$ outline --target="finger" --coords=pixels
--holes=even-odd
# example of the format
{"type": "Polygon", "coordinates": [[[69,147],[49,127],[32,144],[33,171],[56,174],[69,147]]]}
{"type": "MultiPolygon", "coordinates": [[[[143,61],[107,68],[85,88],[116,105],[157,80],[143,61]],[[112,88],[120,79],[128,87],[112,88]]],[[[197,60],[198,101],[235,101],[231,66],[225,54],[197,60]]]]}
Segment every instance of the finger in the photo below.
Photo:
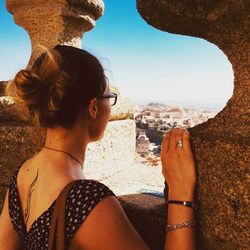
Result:
{"type": "Polygon", "coordinates": [[[186,151],[191,151],[190,136],[190,134],[188,130],[185,130],[183,134],[183,149],[186,151]]]}
{"type": "Polygon", "coordinates": [[[184,129],[180,129],[178,132],[177,136],[176,134],[176,139],[175,144],[177,149],[183,149],[183,139],[184,129]],[[177,144],[180,143],[180,145],[177,144]]]}
{"type": "Polygon", "coordinates": [[[170,138],[172,133],[172,129],[166,133],[162,141],[162,150],[163,152],[167,152],[169,150],[169,146],[170,138]]]}
{"type": "Polygon", "coordinates": [[[175,150],[176,148],[176,136],[178,135],[180,128],[174,128],[174,129],[171,135],[169,147],[170,150],[175,150]]]}

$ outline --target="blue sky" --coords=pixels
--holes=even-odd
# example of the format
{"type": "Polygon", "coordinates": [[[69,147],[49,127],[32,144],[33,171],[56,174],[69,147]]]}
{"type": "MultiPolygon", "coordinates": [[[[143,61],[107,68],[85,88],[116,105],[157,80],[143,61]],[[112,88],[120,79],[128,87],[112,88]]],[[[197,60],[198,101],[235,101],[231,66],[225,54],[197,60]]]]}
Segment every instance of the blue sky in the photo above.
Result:
{"type": "MultiPolygon", "coordinates": [[[[231,65],[224,53],[214,45],[202,39],[172,34],[160,31],[150,26],[142,19],[137,11],[135,0],[126,1],[122,0],[105,0],[105,12],[103,17],[98,20],[95,28],[83,35],[83,47],[96,55],[102,62],[106,70],[111,84],[119,87],[121,94],[135,100],[163,100],[172,104],[192,105],[197,104],[222,108],[231,96],[233,89],[233,73],[231,65]]],[[[0,8],[0,80],[11,79],[17,71],[27,65],[31,51],[30,41],[26,32],[14,23],[13,16],[8,13],[5,7],[5,1],[0,1],[0,8]]]]}

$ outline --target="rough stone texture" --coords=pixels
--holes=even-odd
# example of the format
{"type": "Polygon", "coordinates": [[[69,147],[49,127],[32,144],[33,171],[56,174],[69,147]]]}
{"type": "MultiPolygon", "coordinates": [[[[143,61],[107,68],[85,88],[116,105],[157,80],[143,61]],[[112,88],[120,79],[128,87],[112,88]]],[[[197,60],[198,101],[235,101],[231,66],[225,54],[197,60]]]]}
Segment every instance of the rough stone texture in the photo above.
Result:
{"type": "MultiPolygon", "coordinates": [[[[20,104],[16,103],[13,98],[6,96],[0,96],[0,122],[16,122],[24,124],[30,124],[29,117],[28,113],[22,108],[20,104]]],[[[111,111],[110,120],[110,121],[119,120],[124,120],[132,118],[133,120],[134,112],[134,107],[131,101],[127,98],[119,95],[118,98],[116,105],[112,107],[111,111]]]]}
{"type": "Polygon", "coordinates": [[[191,129],[193,147],[197,165],[198,183],[197,196],[200,207],[199,214],[200,230],[199,234],[200,244],[199,249],[249,249],[250,243],[250,227],[249,223],[250,213],[250,194],[249,190],[250,178],[249,164],[250,154],[250,140],[249,136],[250,126],[250,73],[249,68],[250,36],[249,27],[250,21],[249,16],[250,2],[240,0],[213,0],[209,1],[201,0],[170,1],[166,0],[151,0],[145,1],[137,0],[137,7],[141,15],[147,23],[159,29],[173,33],[203,38],[217,45],[227,56],[233,67],[235,79],[233,96],[228,102],[225,108],[214,118],[203,124],[191,129]]]}
{"type": "Polygon", "coordinates": [[[130,221],[144,240],[151,250],[162,250],[164,245],[165,230],[166,224],[166,217],[167,211],[166,206],[164,202],[164,199],[143,194],[138,194],[134,195],[127,195],[119,196],[118,198],[126,213],[130,221]]]}
{"type": "Polygon", "coordinates": [[[149,162],[141,161],[137,153],[136,155],[136,159],[134,164],[128,166],[123,170],[118,173],[116,173],[108,178],[99,180],[106,185],[117,195],[121,195],[134,194],[148,192],[157,192],[163,194],[164,186],[164,178],[162,174],[162,167],[160,163],[158,166],[150,166],[149,162]]]}
{"type": "Polygon", "coordinates": [[[104,5],[102,0],[35,0],[7,0],[6,5],[9,12],[13,14],[16,23],[24,28],[29,34],[32,46],[32,56],[29,63],[30,65],[41,51],[41,48],[37,48],[37,45],[43,45],[49,47],[53,47],[58,44],[63,44],[77,47],[81,47],[81,42],[83,33],[92,29],[95,25],[96,20],[103,15],[104,5]]]}
{"type": "Polygon", "coordinates": [[[18,122],[23,124],[23,125],[28,123],[28,116],[27,112],[23,112],[25,111],[21,108],[21,106],[16,103],[13,98],[6,96],[0,96],[0,122],[18,122]]]}
{"type": "Polygon", "coordinates": [[[122,120],[116,121],[109,122],[104,137],[101,141],[93,143],[88,145],[88,149],[86,153],[86,159],[84,172],[89,178],[102,179],[107,178],[124,169],[128,166],[134,164],[135,156],[135,124],[134,120],[122,120]]]}
{"type": "MultiPolygon", "coordinates": [[[[132,120],[122,120],[120,121],[115,121],[109,122],[104,136],[102,140],[98,142],[89,144],[84,165],[84,173],[88,178],[99,179],[105,179],[117,172],[121,171],[129,165],[134,164],[135,154],[135,122],[132,120]]],[[[0,142],[1,140],[0,149],[1,154],[0,163],[0,173],[1,177],[0,188],[0,211],[3,205],[2,203],[5,195],[6,189],[14,172],[23,161],[31,156],[41,148],[44,143],[45,137],[45,130],[41,130],[18,122],[5,122],[0,121],[0,142]]]]}
{"type": "Polygon", "coordinates": [[[118,95],[118,97],[117,102],[115,106],[112,106],[112,109],[111,116],[110,120],[116,120],[133,119],[134,117],[134,105],[129,98],[125,97],[121,95],[118,95]]]}

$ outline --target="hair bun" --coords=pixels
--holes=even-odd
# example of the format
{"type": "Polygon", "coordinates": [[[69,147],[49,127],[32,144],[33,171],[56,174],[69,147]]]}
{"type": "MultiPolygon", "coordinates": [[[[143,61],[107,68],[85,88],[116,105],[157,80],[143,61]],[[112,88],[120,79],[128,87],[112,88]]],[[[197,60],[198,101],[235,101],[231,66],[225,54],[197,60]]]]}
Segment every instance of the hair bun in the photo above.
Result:
{"type": "Polygon", "coordinates": [[[103,68],[97,58],[88,52],[71,46],[59,45],[53,49],[45,48],[45,51],[38,57],[30,68],[18,72],[14,79],[7,84],[6,93],[12,97],[16,97],[20,104],[28,109],[30,115],[35,125],[50,128],[48,127],[61,126],[67,128],[72,128],[77,120],[79,114],[83,115],[83,112],[88,108],[89,102],[92,98],[96,98],[105,92],[107,85],[106,79],[103,68]]]}
{"type": "Polygon", "coordinates": [[[16,89],[16,93],[19,98],[24,102],[30,111],[40,110],[41,106],[42,96],[40,95],[44,95],[43,85],[44,85],[42,80],[35,72],[28,70],[20,70],[15,77],[14,81],[16,89]]]}

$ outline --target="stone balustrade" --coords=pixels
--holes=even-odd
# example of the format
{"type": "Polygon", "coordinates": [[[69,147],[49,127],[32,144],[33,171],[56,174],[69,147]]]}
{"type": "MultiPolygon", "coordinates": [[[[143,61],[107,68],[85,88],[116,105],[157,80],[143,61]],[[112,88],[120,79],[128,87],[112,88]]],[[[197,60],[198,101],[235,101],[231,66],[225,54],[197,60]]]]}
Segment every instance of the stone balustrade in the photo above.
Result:
{"type": "MultiPolygon", "coordinates": [[[[229,250],[248,249],[250,244],[250,230],[249,226],[250,210],[249,188],[250,178],[249,164],[250,154],[250,140],[249,136],[250,126],[250,104],[249,37],[249,1],[225,0],[185,0],[181,1],[157,0],[137,0],[138,11],[147,23],[163,31],[202,38],[218,46],[227,56],[232,65],[234,72],[234,93],[223,110],[214,118],[192,129],[191,133],[192,145],[196,161],[198,182],[196,197],[199,205],[198,217],[199,225],[197,232],[199,243],[198,249],[229,250]]],[[[7,0],[7,5],[10,12],[14,14],[16,23],[24,27],[28,32],[31,38],[33,48],[40,43],[51,47],[57,43],[68,44],[79,47],[83,31],[89,30],[94,26],[94,22],[103,12],[103,1],[58,0],[54,1],[32,0],[7,0]],[[45,9],[45,2],[50,4],[45,9]]],[[[10,100],[2,97],[0,101],[0,134],[1,146],[0,151],[4,158],[1,157],[0,164],[1,179],[0,184],[0,205],[2,205],[5,192],[11,175],[19,163],[40,148],[44,139],[43,133],[28,125],[10,100]]],[[[121,102],[113,112],[113,120],[109,123],[104,140],[97,145],[90,146],[89,155],[89,164],[97,169],[103,168],[101,162],[104,155],[110,155],[111,167],[116,162],[116,172],[122,164],[133,164],[135,137],[135,125],[133,121],[128,119],[133,116],[132,105],[126,100],[121,98],[121,102]],[[98,154],[103,154],[97,159],[91,164],[91,160],[98,154]]],[[[162,199],[143,195],[131,195],[118,197],[129,218],[150,247],[155,250],[163,249],[166,219],[166,208],[162,199]]],[[[34,52],[32,58],[36,57],[39,52],[34,52]]]]}

